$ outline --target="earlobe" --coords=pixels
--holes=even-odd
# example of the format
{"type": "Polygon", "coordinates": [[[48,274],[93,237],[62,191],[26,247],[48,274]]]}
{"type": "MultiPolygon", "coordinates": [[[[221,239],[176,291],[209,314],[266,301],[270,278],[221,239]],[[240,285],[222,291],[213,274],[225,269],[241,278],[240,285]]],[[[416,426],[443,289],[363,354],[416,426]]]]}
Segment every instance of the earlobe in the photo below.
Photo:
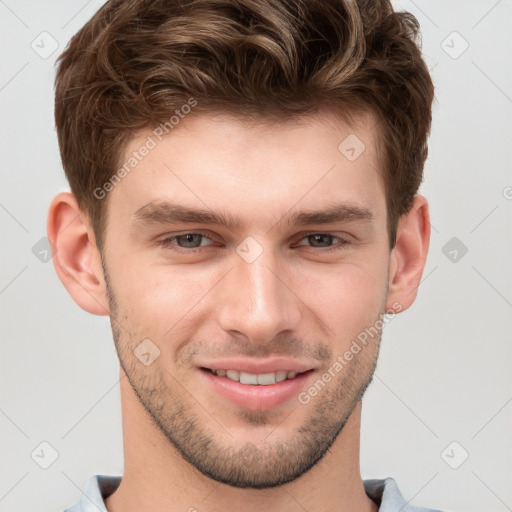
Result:
{"type": "Polygon", "coordinates": [[[53,261],[57,274],[75,302],[84,310],[95,315],[109,315],[106,291],[100,255],[96,245],[94,234],[85,214],[80,209],[74,195],[68,192],[57,194],[50,206],[47,222],[47,233],[54,246],[53,261]]]}
{"type": "Polygon", "coordinates": [[[389,271],[388,294],[386,306],[386,311],[397,310],[396,304],[400,304],[400,312],[409,308],[415,300],[427,257],[430,239],[430,223],[428,203],[424,196],[416,195],[411,209],[409,213],[401,217],[398,227],[396,244],[391,253],[389,271]]]}

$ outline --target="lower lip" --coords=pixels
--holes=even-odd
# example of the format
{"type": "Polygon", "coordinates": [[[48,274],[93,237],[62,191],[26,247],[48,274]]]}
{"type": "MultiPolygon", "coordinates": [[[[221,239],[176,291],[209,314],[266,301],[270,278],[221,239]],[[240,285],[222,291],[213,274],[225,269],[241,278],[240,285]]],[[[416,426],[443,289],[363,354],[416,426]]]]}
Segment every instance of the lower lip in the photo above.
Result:
{"type": "Polygon", "coordinates": [[[295,378],[285,380],[276,384],[264,385],[257,385],[243,384],[225,377],[221,377],[213,374],[208,370],[200,369],[200,373],[205,377],[213,388],[215,392],[228,400],[235,405],[242,408],[250,410],[266,410],[276,407],[297,396],[304,387],[306,381],[314,371],[312,370],[299,374],[295,378]]]}

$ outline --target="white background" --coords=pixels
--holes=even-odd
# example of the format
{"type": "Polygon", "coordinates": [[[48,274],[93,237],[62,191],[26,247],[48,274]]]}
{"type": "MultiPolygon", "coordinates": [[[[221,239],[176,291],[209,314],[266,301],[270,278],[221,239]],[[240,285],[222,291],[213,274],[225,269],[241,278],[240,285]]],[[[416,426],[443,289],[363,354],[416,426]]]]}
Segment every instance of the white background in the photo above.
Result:
{"type": "MultiPolygon", "coordinates": [[[[424,53],[436,84],[436,104],[425,181],[420,190],[430,201],[432,229],[431,248],[415,305],[387,325],[375,378],[364,399],[361,450],[362,478],[395,477],[406,500],[413,504],[463,512],[512,510],[512,371],[511,317],[512,307],[511,264],[512,158],[512,1],[439,1],[409,0],[396,3],[396,8],[412,11],[422,26],[424,53]],[[443,247],[455,236],[467,247],[467,253],[454,263],[443,252],[443,247]],[[457,470],[448,466],[459,463],[466,451],[470,456],[457,470]]],[[[59,157],[53,117],[54,60],[72,36],[103,3],[83,0],[49,2],[0,0],[1,187],[0,192],[1,253],[0,272],[1,330],[0,418],[1,430],[0,511],[59,511],[79,501],[85,481],[93,474],[122,474],[123,468],[118,363],[107,318],[90,316],[74,304],[56,276],[52,262],[42,263],[31,250],[45,234],[46,212],[52,196],[67,188],[59,157]],[[30,455],[45,440],[60,454],[48,469],[39,468],[30,455]],[[44,36],[48,52],[52,41],[40,33],[46,31],[58,42],[58,49],[44,60],[30,46],[44,36]]]]}

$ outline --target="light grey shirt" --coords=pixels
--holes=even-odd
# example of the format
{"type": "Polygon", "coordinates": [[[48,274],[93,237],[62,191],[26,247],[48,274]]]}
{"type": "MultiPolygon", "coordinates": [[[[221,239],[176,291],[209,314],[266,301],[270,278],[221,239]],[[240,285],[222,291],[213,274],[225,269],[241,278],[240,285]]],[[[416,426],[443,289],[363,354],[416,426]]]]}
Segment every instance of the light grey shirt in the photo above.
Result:
{"type": "MultiPolygon", "coordinates": [[[[363,481],[365,491],[368,496],[379,505],[379,512],[442,512],[436,509],[431,509],[413,506],[408,504],[403,497],[394,479],[389,477],[385,479],[372,479],[363,481]]],[[[93,475],[86,483],[80,502],[64,511],[65,512],[108,512],[103,501],[116,490],[121,481],[121,476],[97,475],[93,475]]]]}

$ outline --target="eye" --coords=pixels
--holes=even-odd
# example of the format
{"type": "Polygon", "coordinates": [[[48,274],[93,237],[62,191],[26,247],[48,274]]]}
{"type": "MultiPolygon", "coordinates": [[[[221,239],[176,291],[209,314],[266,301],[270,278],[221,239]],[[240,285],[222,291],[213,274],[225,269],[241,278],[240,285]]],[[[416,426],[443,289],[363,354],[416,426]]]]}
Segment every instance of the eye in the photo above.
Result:
{"type": "MultiPolygon", "coordinates": [[[[189,233],[175,234],[171,235],[158,242],[160,246],[178,253],[186,254],[190,254],[213,245],[215,242],[208,234],[200,232],[187,232],[189,233]]],[[[350,245],[349,241],[333,234],[325,233],[311,233],[301,237],[297,246],[305,246],[314,249],[319,249],[319,252],[324,253],[343,249],[345,246],[350,245]],[[302,243],[304,241],[308,242],[306,244],[302,243]]]]}
{"type": "MultiPolygon", "coordinates": [[[[348,240],[332,234],[324,233],[311,233],[302,238],[301,241],[305,240],[310,243],[309,247],[318,248],[320,249],[326,247],[326,249],[320,252],[329,252],[335,250],[339,250],[351,243],[348,240]],[[338,244],[332,245],[333,240],[338,240],[338,244]]],[[[301,243],[300,243],[297,245],[306,245],[301,243]]]]}
{"type": "Polygon", "coordinates": [[[207,234],[199,232],[190,232],[176,235],[172,235],[160,241],[159,245],[165,248],[169,248],[177,252],[187,253],[194,252],[198,248],[211,245],[212,244],[202,242],[207,241],[214,242],[207,234]]]}

